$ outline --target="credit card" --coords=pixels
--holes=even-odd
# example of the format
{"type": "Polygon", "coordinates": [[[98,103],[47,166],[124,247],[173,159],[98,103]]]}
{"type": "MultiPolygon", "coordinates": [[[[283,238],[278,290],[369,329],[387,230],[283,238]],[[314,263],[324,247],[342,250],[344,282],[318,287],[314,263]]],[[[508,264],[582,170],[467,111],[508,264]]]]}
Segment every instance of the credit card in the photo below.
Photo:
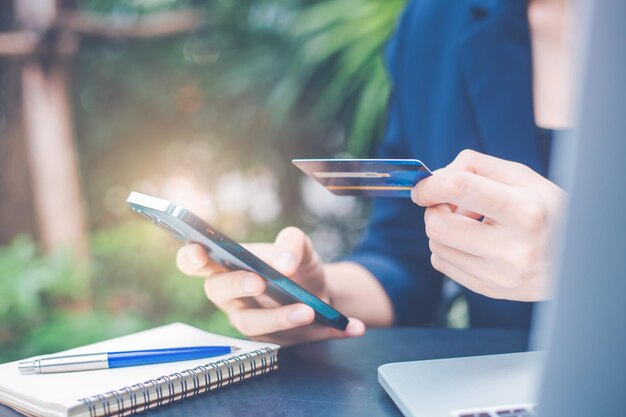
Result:
{"type": "Polygon", "coordinates": [[[411,190],[418,182],[433,174],[421,161],[412,159],[295,159],[291,162],[309,176],[334,194],[342,196],[391,197],[410,197],[411,190]]]}

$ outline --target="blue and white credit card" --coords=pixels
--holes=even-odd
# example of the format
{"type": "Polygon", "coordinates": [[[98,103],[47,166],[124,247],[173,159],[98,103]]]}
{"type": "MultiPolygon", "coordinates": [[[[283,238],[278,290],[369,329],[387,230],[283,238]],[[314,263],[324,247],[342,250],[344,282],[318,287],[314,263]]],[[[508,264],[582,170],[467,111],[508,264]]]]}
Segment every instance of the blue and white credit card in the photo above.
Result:
{"type": "Polygon", "coordinates": [[[418,182],[433,174],[420,160],[406,159],[295,159],[291,162],[309,176],[333,193],[342,196],[393,197],[410,197],[411,190],[418,182]]]}

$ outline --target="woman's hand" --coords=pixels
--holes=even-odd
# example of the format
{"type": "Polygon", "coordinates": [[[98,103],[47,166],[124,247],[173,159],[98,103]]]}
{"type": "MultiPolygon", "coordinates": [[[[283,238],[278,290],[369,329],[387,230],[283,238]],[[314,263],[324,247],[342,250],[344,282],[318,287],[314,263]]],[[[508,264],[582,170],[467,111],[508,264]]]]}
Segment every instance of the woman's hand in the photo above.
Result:
{"type": "Polygon", "coordinates": [[[433,267],[473,291],[494,298],[524,301],[546,300],[550,273],[551,245],[555,224],[560,215],[565,192],[554,184],[524,165],[467,150],[460,153],[453,163],[418,184],[412,191],[412,199],[416,204],[426,207],[425,218],[426,231],[432,253],[431,260],[433,267]]]}
{"type": "MultiPolygon", "coordinates": [[[[227,314],[232,325],[251,339],[268,341],[284,345],[313,340],[359,336],[365,332],[365,326],[361,321],[352,318],[344,332],[314,323],[314,310],[310,307],[300,303],[283,306],[264,294],[266,287],[265,281],[256,274],[246,271],[228,271],[211,260],[204,249],[195,243],[180,248],[177,257],[178,268],[185,274],[205,277],[204,289],[207,296],[215,305],[227,314]]],[[[309,238],[300,229],[289,227],[279,233],[274,243],[261,243],[246,245],[246,248],[284,274],[326,302],[330,302],[331,298],[325,277],[323,265],[309,238]]]]}

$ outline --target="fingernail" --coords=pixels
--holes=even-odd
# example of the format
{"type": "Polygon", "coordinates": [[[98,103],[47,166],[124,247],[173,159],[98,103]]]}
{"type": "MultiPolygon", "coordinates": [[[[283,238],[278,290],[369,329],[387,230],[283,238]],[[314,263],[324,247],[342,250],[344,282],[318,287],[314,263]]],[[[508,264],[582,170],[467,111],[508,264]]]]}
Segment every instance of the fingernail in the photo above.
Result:
{"type": "Polygon", "coordinates": [[[287,316],[290,322],[297,324],[302,324],[306,323],[310,321],[310,309],[305,306],[299,306],[294,308],[289,312],[287,316]]]}
{"type": "Polygon", "coordinates": [[[192,266],[201,266],[203,262],[203,260],[201,256],[198,252],[197,248],[193,247],[191,247],[187,252],[187,257],[192,266]]]}
{"type": "Polygon", "coordinates": [[[358,324],[352,321],[350,321],[345,331],[345,334],[350,337],[353,337],[362,335],[364,331],[363,327],[360,323],[358,324]]]}
{"type": "Polygon", "coordinates": [[[251,275],[247,275],[242,278],[240,282],[240,286],[245,293],[252,294],[259,293],[261,290],[261,285],[256,277],[251,275]]]}
{"type": "Polygon", "coordinates": [[[417,188],[415,187],[413,187],[411,191],[411,198],[414,203],[418,204],[417,199],[418,198],[417,193],[417,188]]]}
{"type": "Polygon", "coordinates": [[[295,267],[295,257],[293,253],[289,252],[282,252],[277,257],[274,264],[279,270],[288,272],[292,271],[295,267]]]}

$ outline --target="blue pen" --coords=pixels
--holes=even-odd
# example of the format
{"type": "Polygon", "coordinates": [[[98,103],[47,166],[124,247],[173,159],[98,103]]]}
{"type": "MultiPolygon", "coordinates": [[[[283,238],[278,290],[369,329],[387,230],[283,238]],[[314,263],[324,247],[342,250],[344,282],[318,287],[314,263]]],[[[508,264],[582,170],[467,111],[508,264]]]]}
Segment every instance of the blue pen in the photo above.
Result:
{"type": "Polygon", "coordinates": [[[241,349],[233,346],[194,346],[190,347],[171,348],[147,350],[127,351],[98,353],[58,356],[46,356],[31,360],[20,362],[18,366],[21,373],[51,373],[70,372],[125,367],[200,359],[228,354],[241,349]]]}

